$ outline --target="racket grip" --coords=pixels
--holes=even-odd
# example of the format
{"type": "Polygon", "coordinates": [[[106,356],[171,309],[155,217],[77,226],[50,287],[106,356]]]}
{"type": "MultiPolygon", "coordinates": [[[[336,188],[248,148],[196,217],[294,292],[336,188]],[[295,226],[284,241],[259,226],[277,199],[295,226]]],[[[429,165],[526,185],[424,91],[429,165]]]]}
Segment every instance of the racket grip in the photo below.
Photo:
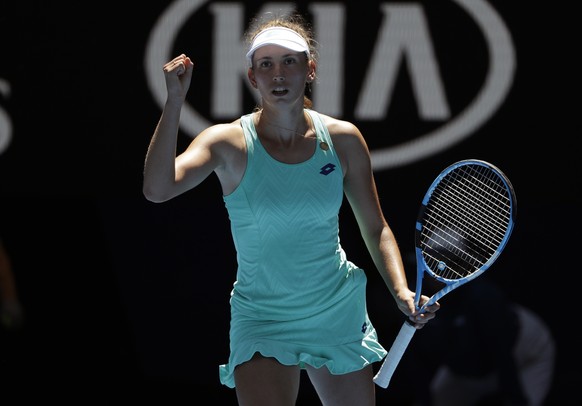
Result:
{"type": "Polygon", "coordinates": [[[379,370],[373,379],[375,384],[383,388],[387,388],[392,376],[415,332],[417,328],[405,321],[399,332],[379,370]]]}

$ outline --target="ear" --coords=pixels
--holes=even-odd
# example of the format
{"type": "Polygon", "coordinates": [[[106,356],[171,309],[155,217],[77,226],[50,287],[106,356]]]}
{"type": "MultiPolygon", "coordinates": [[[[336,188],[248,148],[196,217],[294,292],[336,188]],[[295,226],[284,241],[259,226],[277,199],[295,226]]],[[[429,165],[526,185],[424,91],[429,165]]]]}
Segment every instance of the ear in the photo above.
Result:
{"type": "Polygon", "coordinates": [[[312,60],[311,59],[308,63],[309,70],[307,76],[307,83],[310,83],[314,81],[316,77],[316,63],[312,60]]]}
{"type": "Polygon", "coordinates": [[[247,74],[250,84],[255,88],[257,88],[257,83],[255,79],[254,71],[252,68],[248,68],[247,74]]]}

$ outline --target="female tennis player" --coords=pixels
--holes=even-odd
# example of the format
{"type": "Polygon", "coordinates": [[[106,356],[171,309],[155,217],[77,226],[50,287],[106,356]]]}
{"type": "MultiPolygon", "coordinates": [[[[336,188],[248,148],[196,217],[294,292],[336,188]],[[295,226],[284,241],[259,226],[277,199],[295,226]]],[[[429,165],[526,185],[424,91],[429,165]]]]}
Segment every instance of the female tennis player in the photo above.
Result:
{"type": "Polygon", "coordinates": [[[164,202],[196,187],[213,173],[218,177],[229,217],[237,256],[238,269],[231,294],[230,355],[227,363],[219,366],[219,378],[224,385],[235,389],[239,405],[295,405],[298,394],[301,370],[305,371],[324,405],[375,405],[372,363],[382,360],[386,353],[368,316],[366,305],[366,276],[364,270],[347,259],[339,238],[338,216],[344,193],[352,209],[369,252],[398,308],[420,329],[435,316],[440,304],[432,305],[425,314],[416,314],[413,291],[409,290],[397,242],[381,210],[366,142],[356,125],[313,111],[308,89],[316,77],[316,50],[310,27],[301,15],[293,13],[280,16],[269,14],[254,18],[248,33],[248,80],[260,95],[260,106],[231,123],[213,125],[198,134],[184,151],[177,155],[177,138],[181,113],[191,81],[194,64],[188,55],[179,55],[163,66],[167,90],[167,99],[159,122],[153,134],[145,160],[143,193],[151,202],[164,202]]]}

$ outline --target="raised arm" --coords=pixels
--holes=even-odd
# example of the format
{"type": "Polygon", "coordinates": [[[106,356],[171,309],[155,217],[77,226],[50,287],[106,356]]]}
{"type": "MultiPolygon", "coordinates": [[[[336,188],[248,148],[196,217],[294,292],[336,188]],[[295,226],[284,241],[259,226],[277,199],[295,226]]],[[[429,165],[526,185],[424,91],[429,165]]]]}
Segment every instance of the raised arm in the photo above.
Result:
{"type": "Polygon", "coordinates": [[[199,184],[211,174],[220,164],[220,140],[225,134],[226,125],[216,125],[205,130],[194,139],[185,151],[177,155],[177,140],[181,111],[192,79],[193,64],[189,57],[182,54],[163,66],[167,90],[167,97],[162,114],[151,139],[146,156],[144,168],[143,189],[144,197],[153,202],[163,202],[183,193],[199,184]]]}
{"type": "Polygon", "coordinates": [[[193,69],[193,64],[189,57],[182,54],[164,65],[163,70],[166,84],[167,96],[163,111],[150,142],[146,156],[144,168],[143,193],[148,200],[158,202],[167,200],[182,192],[177,189],[176,169],[175,164],[178,132],[181,112],[191,81],[193,69]]]}

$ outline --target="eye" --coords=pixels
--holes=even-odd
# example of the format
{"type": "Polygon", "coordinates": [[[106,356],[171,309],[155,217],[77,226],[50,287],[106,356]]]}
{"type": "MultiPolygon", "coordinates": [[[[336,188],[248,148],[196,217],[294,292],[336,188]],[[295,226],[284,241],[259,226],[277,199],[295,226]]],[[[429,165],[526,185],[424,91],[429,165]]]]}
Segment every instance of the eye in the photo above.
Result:
{"type": "Polygon", "coordinates": [[[258,66],[262,68],[267,68],[272,66],[272,65],[271,61],[267,60],[261,60],[258,66]]]}
{"type": "Polygon", "coordinates": [[[297,58],[293,57],[287,57],[284,61],[285,64],[288,65],[297,63],[297,58]]]}

